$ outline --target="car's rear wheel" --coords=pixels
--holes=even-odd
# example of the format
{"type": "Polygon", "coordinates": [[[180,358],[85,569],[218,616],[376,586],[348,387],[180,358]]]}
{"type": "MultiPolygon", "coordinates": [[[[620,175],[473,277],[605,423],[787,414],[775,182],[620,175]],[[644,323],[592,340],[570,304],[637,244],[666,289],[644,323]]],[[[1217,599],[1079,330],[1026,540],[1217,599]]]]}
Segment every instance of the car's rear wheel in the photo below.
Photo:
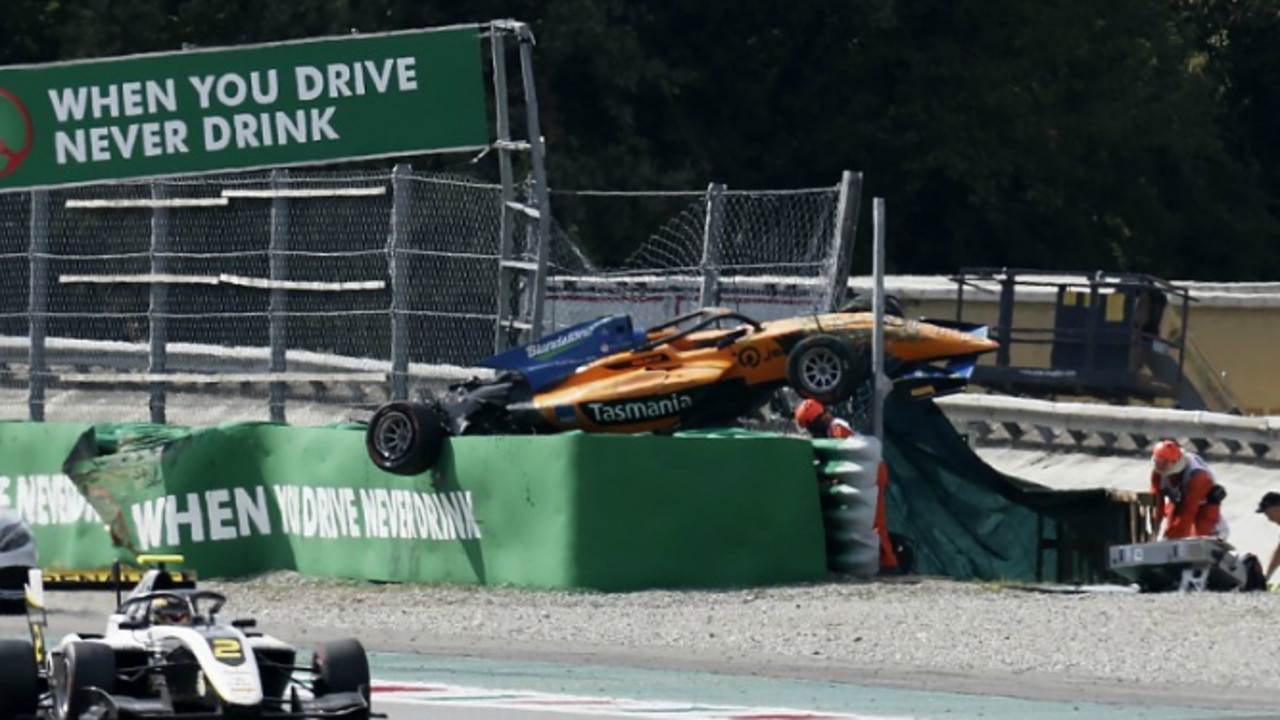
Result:
{"type": "Polygon", "coordinates": [[[375,465],[384,471],[399,475],[417,475],[431,468],[439,460],[447,434],[438,407],[408,402],[392,402],[380,407],[371,418],[366,434],[366,447],[369,457],[375,465]]]}
{"type": "Polygon", "coordinates": [[[802,396],[816,399],[827,404],[837,403],[848,399],[855,391],[858,385],[870,372],[869,358],[860,358],[844,340],[828,335],[815,335],[803,339],[795,345],[789,354],[787,368],[788,383],[802,396]]]}
{"type": "Polygon", "coordinates": [[[115,692],[116,673],[114,652],[110,647],[102,644],[89,642],[72,642],[64,650],[55,681],[55,709],[58,720],[77,720],[83,712],[95,704],[95,689],[110,694],[115,692]]]}
{"type": "Polygon", "coordinates": [[[40,693],[38,669],[32,644],[26,641],[6,639],[0,641],[0,720],[12,720],[22,716],[33,715],[36,711],[40,693]]]}
{"type": "Polygon", "coordinates": [[[314,676],[314,690],[317,697],[334,693],[357,692],[361,694],[367,705],[370,701],[371,683],[366,651],[358,640],[347,638],[323,642],[315,648],[312,665],[314,676]]]}

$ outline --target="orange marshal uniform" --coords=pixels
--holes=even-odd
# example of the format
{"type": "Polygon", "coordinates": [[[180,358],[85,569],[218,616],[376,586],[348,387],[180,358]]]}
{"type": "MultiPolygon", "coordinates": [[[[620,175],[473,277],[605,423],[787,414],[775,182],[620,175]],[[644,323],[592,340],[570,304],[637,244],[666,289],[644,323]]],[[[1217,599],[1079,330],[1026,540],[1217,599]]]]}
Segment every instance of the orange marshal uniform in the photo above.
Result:
{"type": "Polygon", "coordinates": [[[1164,449],[1172,457],[1163,468],[1158,461],[1151,474],[1151,489],[1157,499],[1156,518],[1156,535],[1163,525],[1165,539],[1173,540],[1195,537],[1226,537],[1227,531],[1221,513],[1220,504],[1226,492],[1217,482],[1205,461],[1196,454],[1179,450],[1164,449]]]}

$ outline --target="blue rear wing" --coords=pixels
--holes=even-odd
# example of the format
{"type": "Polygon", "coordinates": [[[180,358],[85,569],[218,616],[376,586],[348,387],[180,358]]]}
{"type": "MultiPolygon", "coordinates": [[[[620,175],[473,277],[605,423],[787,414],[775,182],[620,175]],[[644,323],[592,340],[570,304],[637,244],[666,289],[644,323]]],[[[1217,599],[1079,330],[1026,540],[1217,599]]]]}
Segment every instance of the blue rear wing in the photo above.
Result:
{"type": "Polygon", "coordinates": [[[891,377],[892,391],[894,395],[917,399],[939,397],[961,392],[966,388],[977,362],[976,355],[963,358],[953,358],[941,367],[930,365],[915,366],[910,371],[891,377]]]}
{"type": "MultiPolygon", "coordinates": [[[[908,371],[892,376],[893,392],[898,395],[916,399],[939,397],[963,391],[967,385],[979,359],[978,355],[966,355],[951,358],[942,363],[916,365],[908,371]]],[[[985,338],[989,338],[989,326],[959,321],[927,319],[929,323],[985,338]]]]}
{"type": "Polygon", "coordinates": [[[577,367],[611,354],[628,350],[642,344],[646,333],[634,329],[631,318],[626,315],[612,315],[575,325],[477,362],[477,366],[522,373],[535,392],[554,385],[571,375],[577,367]]]}

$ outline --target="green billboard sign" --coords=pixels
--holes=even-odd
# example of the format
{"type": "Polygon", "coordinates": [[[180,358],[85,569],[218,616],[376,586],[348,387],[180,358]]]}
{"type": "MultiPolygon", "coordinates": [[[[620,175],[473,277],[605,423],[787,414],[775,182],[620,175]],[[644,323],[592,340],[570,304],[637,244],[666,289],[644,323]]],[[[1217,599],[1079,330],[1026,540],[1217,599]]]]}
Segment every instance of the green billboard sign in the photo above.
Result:
{"type": "Polygon", "coordinates": [[[53,64],[0,68],[0,192],[150,177],[252,169],[478,148],[489,144],[479,27],[468,26],[362,36],[355,36],[53,64]]]}

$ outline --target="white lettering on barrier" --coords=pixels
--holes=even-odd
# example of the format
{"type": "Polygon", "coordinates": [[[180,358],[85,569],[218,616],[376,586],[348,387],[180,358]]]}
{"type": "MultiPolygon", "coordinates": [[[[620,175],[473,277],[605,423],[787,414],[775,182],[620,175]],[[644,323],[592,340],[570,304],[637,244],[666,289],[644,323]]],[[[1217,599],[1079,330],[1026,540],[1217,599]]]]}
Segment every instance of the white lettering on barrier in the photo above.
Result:
{"type": "Polygon", "coordinates": [[[166,545],[175,547],[185,542],[215,542],[280,533],[302,538],[334,539],[363,537],[408,540],[414,539],[433,540],[477,539],[481,537],[470,492],[461,491],[438,493],[378,488],[368,489],[275,485],[270,489],[280,520],[279,528],[273,528],[266,487],[222,489],[153,498],[132,505],[129,510],[142,551],[166,545]]]}
{"type": "Polygon", "coordinates": [[[411,514],[406,511],[406,501],[408,498],[407,491],[392,491],[392,500],[396,508],[395,515],[396,521],[394,527],[395,536],[401,538],[410,538],[414,536],[411,520],[411,514]]]}
{"type": "Polygon", "coordinates": [[[423,495],[415,493],[411,496],[412,502],[415,526],[420,534],[425,537],[430,537],[427,511],[428,503],[423,495]]]}
{"type": "Polygon", "coordinates": [[[227,489],[219,489],[208,492],[206,496],[208,507],[209,531],[209,537],[211,541],[217,541],[229,539],[236,536],[235,528],[226,524],[234,515],[230,507],[228,507],[231,495],[227,489]]]}
{"type": "Polygon", "coordinates": [[[271,517],[265,487],[258,486],[248,490],[242,488],[209,490],[202,494],[168,495],[151,499],[132,505],[129,510],[141,550],[146,551],[163,545],[176,546],[185,541],[204,542],[208,526],[207,541],[223,541],[252,536],[267,536],[272,534],[271,517]]]}
{"type": "Polygon", "coordinates": [[[346,537],[361,537],[355,491],[350,488],[334,488],[302,486],[276,485],[273,489],[280,512],[283,533],[303,537],[317,537],[327,539],[346,537]]]}
{"type": "Polygon", "coordinates": [[[430,502],[427,498],[423,498],[423,502],[426,518],[425,530],[429,536],[443,538],[445,537],[445,531],[441,523],[440,513],[437,504],[430,502]]]}
{"type": "Polygon", "coordinates": [[[348,535],[352,537],[361,537],[362,535],[359,525],[359,511],[356,502],[356,498],[354,490],[350,488],[341,488],[346,526],[348,535]]]}
{"type": "Polygon", "coordinates": [[[376,489],[375,496],[378,522],[376,526],[378,533],[378,537],[390,537],[390,529],[393,525],[390,519],[391,506],[386,489],[376,489]]]}
{"type": "Polygon", "coordinates": [[[169,496],[169,500],[166,504],[166,512],[167,538],[169,546],[175,546],[181,543],[179,530],[182,525],[187,525],[189,529],[189,536],[193,542],[202,542],[205,536],[200,496],[195,493],[187,493],[185,497],[186,503],[186,511],[179,511],[178,507],[177,496],[169,496]]]}
{"type": "Polygon", "coordinates": [[[259,535],[271,535],[270,512],[266,496],[265,487],[255,485],[253,497],[244,488],[236,488],[234,492],[235,506],[237,510],[237,526],[240,536],[248,536],[254,534],[253,530],[250,526],[251,521],[256,528],[259,535]]]}
{"type": "Polygon", "coordinates": [[[142,550],[148,550],[161,545],[161,535],[164,528],[163,520],[169,496],[163,496],[153,500],[133,505],[131,509],[135,532],[142,550]]]}
{"type": "Polygon", "coordinates": [[[68,476],[61,474],[37,475],[0,476],[0,507],[15,507],[24,520],[34,526],[67,525],[88,522],[99,522],[95,512],[68,476]]]}
{"type": "Polygon", "coordinates": [[[473,499],[470,492],[427,493],[406,490],[360,489],[360,502],[363,512],[365,535],[369,537],[395,539],[423,539],[432,540],[477,539],[482,536],[474,515],[473,499]]]}
{"type": "Polygon", "coordinates": [[[334,515],[338,507],[335,499],[337,488],[314,488],[317,498],[317,506],[319,517],[319,537],[324,538],[338,538],[337,527],[334,515]]]}
{"type": "Polygon", "coordinates": [[[297,487],[283,485],[277,485],[272,487],[281,520],[282,532],[294,535],[299,524],[298,515],[298,506],[295,500],[297,487]]]}
{"type": "Polygon", "coordinates": [[[227,540],[255,534],[249,523],[258,529],[256,534],[265,535],[270,534],[270,515],[266,500],[265,488],[257,485],[252,496],[243,488],[213,490],[206,493],[205,502],[208,509],[209,537],[211,541],[227,540]]]}
{"type": "Polygon", "coordinates": [[[318,518],[315,493],[312,487],[305,486],[301,488],[302,506],[302,518],[303,522],[301,535],[304,537],[316,537],[318,528],[318,518]]]}
{"type": "Polygon", "coordinates": [[[470,492],[450,492],[436,493],[377,488],[360,490],[360,504],[364,511],[366,537],[404,539],[473,539],[482,537],[475,519],[475,511],[470,492]]]}
{"type": "Polygon", "coordinates": [[[364,532],[367,537],[381,537],[377,530],[377,507],[375,497],[375,490],[361,488],[359,492],[363,518],[364,522],[364,532]]]}

